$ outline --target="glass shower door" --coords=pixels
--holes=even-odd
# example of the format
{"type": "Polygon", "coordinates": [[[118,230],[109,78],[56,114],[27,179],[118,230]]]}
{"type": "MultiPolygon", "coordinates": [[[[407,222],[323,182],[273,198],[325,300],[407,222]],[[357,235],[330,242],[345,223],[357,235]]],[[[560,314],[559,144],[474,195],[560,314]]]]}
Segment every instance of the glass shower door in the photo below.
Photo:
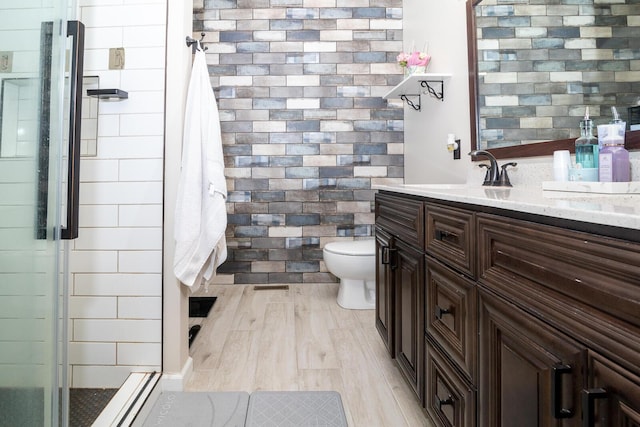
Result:
{"type": "Polygon", "coordinates": [[[66,393],[61,387],[64,383],[66,348],[63,331],[65,324],[62,307],[65,269],[64,245],[60,239],[62,227],[62,188],[63,114],[67,0],[24,1],[0,0],[0,426],[55,426],[62,425],[65,411],[60,409],[66,393]]]}

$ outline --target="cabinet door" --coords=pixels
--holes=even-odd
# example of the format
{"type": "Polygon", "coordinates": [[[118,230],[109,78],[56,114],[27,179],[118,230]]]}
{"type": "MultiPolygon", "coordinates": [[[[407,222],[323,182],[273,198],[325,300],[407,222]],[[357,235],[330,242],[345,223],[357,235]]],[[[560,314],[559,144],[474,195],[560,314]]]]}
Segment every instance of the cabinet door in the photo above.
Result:
{"type": "Polygon", "coordinates": [[[479,425],[486,427],[502,427],[580,426],[580,390],[583,383],[585,352],[580,344],[508,302],[479,287],[480,305],[479,344],[479,425]]]}
{"type": "Polygon", "coordinates": [[[588,360],[589,372],[587,383],[588,388],[582,391],[582,418],[584,427],[636,427],[640,426],[640,378],[599,354],[589,352],[588,360]]]}
{"type": "Polygon", "coordinates": [[[395,265],[395,249],[393,246],[393,238],[380,227],[376,227],[376,326],[391,356],[394,357],[394,343],[393,336],[394,296],[393,277],[392,273],[395,265]]]}
{"type": "Polygon", "coordinates": [[[419,399],[422,399],[423,391],[423,367],[424,335],[423,264],[423,256],[421,252],[397,240],[396,245],[397,264],[394,272],[395,300],[395,354],[398,364],[414,390],[419,399]]]}

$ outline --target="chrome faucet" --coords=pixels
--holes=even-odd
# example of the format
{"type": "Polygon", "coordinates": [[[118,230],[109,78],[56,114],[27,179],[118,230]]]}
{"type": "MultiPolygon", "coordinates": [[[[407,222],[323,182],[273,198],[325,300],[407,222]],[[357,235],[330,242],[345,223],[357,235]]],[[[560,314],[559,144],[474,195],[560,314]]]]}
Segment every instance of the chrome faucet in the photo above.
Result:
{"type": "MultiPolygon", "coordinates": [[[[512,161],[501,166],[500,168],[494,155],[487,151],[481,150],[474,150],[469,153],[470,156],[482,156],[487,157],[490,163],[482,186],[502,186],[511,187],[511,185],[506,169],[509,166],[515,166],[518,164],[512,161]]],[[[487,167],[486,165],[482,167],[487,167]]]]}

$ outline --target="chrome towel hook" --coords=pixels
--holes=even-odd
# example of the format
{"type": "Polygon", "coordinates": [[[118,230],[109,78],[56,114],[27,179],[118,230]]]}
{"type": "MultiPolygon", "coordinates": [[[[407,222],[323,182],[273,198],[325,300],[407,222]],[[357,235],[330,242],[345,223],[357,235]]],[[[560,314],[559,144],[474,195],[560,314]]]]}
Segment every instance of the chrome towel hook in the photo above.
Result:
{"type": "MultiPolygon", "coordinates": [[[[198,51],[198,40],[194,39],[190,36],[186,36],[186,44],[187,46],[192,48],[192,52],[194,55],[197,49],[198,51]]],[[[199,41],[203,51],[209,50],[208,49],[208,48],[202,46],[202,42],[206,34],[203,31],[201,34],[201,38],[199,41]]]]}

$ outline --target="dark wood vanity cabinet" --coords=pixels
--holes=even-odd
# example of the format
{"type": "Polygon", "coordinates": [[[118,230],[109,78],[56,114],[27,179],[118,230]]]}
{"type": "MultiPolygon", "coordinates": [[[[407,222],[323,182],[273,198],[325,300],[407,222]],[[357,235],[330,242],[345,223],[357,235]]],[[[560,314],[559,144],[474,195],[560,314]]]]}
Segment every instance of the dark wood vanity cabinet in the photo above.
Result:
{"type": "Polygon", "coordinates": [[[379,260],[377,269],[379,291],[384,302],[377,306],[377,326],[412,386],[434,425],[500,427],[523,426],[640,427],[640,232],[444,201],[384,192],[376,196],[376,233],[379,260]]]}
{"type": "Polygon", "coordinates": [[[424,279],[423,250],[424,238],[424,205],[422,201],[389,195],[377,194],[375,203],[377,262],[376,270],[377,284],[376,294],[380,300],[376,302],[376,326],[392,355],[396,360],[401,371],[413,389],[418,399],[422,400],[424,379],[423,370],[424,346],[424,332],[422,326],[424,322],[424,279]]]}
{"type": "MultiPolygon", "coordinates": [[[[639,426],[640,388],[637,376],[640,370],[640,243],[624,239],[496,215],[480,213],[477,217],[479,269],[478,277],[480,326],[479,343],[479,426],[513,425],[509,420],[521,413],[528,413],[526,419],[535,419],[537,423],[520,420],[514,425],[603,426],[639,426]],[[525,396],[511,397],[527,390],[531,390],[525,396]]],[[[634,231],[629,229],[628,236],[633,236],[634,231]]]]}

